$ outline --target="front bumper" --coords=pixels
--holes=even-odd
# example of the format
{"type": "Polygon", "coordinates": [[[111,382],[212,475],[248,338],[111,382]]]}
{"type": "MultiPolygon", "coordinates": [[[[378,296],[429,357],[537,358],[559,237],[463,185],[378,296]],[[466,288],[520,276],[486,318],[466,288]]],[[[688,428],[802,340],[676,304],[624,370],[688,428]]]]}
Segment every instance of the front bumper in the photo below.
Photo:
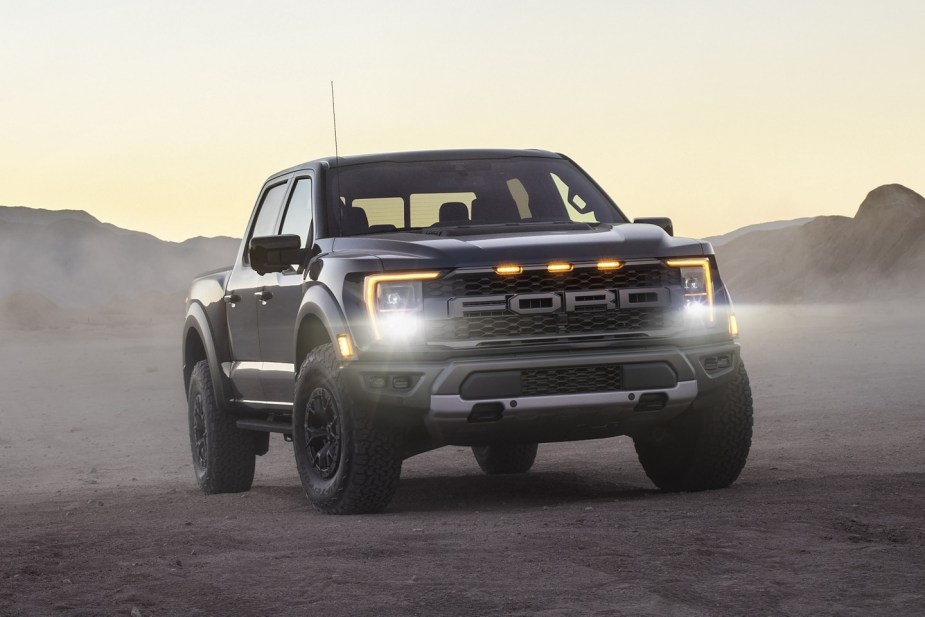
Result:
{"type": "Polygon", "coordinates": [[[739,360],[739,345],[731,341],[691,347],[654,347],[508,355],[425,362],[401,360],[380,362],[357,361],[345,364],[342,369],[357,403],[375,411],[378,417],[407,424],[423,422],[433,445],[483,445],[502,442],[548,442],[595,438],[634,433],[670,419],[731,377],[739,360]],[[623,379],[619,386],[603,391],[580,391],[580,385],[561,393],[524,394],[520,376],[561,370],[572,376],[604,366],[619,366],[623,379]]]}

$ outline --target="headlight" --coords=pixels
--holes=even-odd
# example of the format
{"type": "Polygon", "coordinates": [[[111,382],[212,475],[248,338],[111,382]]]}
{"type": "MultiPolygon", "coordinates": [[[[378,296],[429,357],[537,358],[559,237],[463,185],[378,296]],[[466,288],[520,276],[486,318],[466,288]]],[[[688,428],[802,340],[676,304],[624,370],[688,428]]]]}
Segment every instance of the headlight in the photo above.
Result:
{"type": "Polygon", "coordinates": [[[715,319],[714,308],[714,292],[709,259],[703,258],[683,259],[668,260],[667,264],[671,267],[679,267],[682,283],[685,313],[691,325],[712,325],[715,319]]]}
{"type": "Polygon", "coordinates": [[[420,329],[423,309],[422,281],[436,278],[440,272],[415,272],[411,273],[371,275],[364,280],[364,297],[374,335],[378,339],[388,338],[406,340],[413,337],[420,329]]]}

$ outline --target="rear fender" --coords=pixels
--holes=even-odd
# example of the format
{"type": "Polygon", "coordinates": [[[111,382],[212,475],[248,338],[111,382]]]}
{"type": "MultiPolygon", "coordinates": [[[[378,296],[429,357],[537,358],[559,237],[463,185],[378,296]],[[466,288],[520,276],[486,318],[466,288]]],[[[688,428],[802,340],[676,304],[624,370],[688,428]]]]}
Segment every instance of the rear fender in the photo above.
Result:
{"type": "Polygon", "coordinates": [[[209,365],[214,390],[217,401],[225,405],[232,400],[231,394],[232,390],[230,382],[224,374],[221,368],[222,360],[227,359],[225,355],[221,353],[221,349],[227,349],[227,345],[223,346],[216,344],[216,338],[213,334],[213,326],[215,325],[199,302],[195,300],[189,304],[183,330],[182,349],[183,372],[185,389],[188,394],[190,377],[194,364],[202,359],[197,351],[199,351],[192,342],[192,337],[196,337],[201,344],[201,349],[209,365]]]}

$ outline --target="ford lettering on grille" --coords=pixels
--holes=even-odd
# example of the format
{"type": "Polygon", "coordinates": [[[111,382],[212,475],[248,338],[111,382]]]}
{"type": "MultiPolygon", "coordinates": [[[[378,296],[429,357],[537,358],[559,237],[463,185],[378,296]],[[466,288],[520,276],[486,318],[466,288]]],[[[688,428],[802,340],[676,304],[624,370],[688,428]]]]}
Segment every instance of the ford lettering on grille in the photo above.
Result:
{"type": "Polygon", "coordinates": [[[513,313],[524,315],[551,313],[597,312],[618,310],[622,308],[664,308],[669,306],[669,290],[665,288],[640,288],[638,289],[597,290],[497,295],[454,298],[448,301],[448,317],[455,318],[477,315],[483,316],[487,313],[509,311],[513,313]]]}

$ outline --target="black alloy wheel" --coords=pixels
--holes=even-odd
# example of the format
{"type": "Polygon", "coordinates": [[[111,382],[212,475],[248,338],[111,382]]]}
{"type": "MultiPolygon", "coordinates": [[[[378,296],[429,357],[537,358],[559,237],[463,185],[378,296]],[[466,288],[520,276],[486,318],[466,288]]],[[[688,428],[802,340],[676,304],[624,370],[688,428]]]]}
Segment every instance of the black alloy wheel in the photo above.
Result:
{"type": "Polygon", "coordinates": [[[306,404],[306,409],[304,426],[306,449],[313,468],[323,480],[328,480],[336,474],[340,463],[341,441],[340,414],[336,400],[326,388],[318,387],[312,391],[306,404]]]}
{"type": "Polygon", "coordinates": [[[228,410],[221,407],[216,400],[208,363],[204,360],[196,363],[191,373],[188,394],[188,427],[193,465],[197,482],[204,494],[230,493],[248,491],[252,484],[255,470],[256,442],[254,432],[237,428],[235,418],[228,410]]]}
{"type": "Polygon", "coordinates": [[[296,379],[292,426],[293,450],[300,479],[307,498],[316,509],[327,514],[358,514],[380,512],[387,506],[398,487],[402,461],[402,434],[386,423],[376,421],[376,407],[358,405],[345,378],[346,374],[332,344],[324,344],[311,351],[301,364],[296,379]]]}
{"type": "Polygon", "coordinates": [[[202,393],[197,393],[191,402],[193,447],[194,467],[196,471],[197,479],[201,479],[203,475],[208,468],[208,463],[207,440],[208,436],[202,397],[202,393]]]}

